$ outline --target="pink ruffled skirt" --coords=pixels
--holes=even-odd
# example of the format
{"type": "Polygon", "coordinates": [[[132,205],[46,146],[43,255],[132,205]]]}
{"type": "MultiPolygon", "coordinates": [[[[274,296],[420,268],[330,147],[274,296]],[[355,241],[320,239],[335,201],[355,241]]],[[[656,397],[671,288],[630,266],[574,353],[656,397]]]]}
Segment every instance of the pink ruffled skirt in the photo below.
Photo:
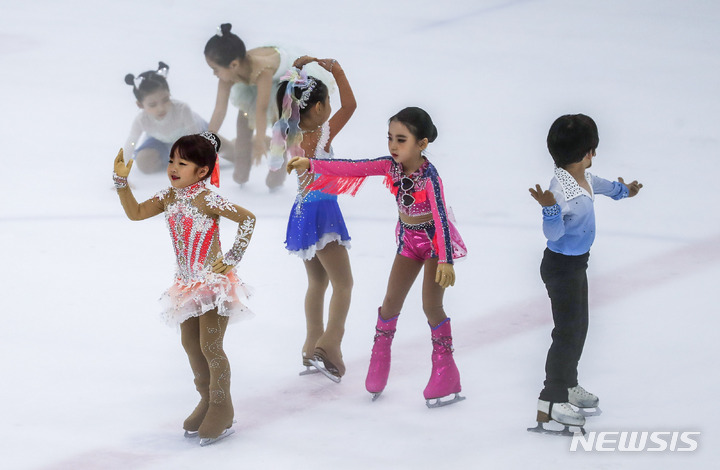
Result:
{"type": "Polygon", "coordinates": [[[168,325],[179,325],[189,318],[200,316],[213,309],[217,309],[219,315],[230,317],[230,321],[249,318],[253,316],[252,311],[240,301],[241,297],[247,299],[251,294],[251,290],[237,275],[234,270],[225,275],[219,274],[207,270],[202,273],[204,279],[187,284],[180,278],[176,278],[173,284],[160,298],[162,309],[161,316],[168,325]]]}

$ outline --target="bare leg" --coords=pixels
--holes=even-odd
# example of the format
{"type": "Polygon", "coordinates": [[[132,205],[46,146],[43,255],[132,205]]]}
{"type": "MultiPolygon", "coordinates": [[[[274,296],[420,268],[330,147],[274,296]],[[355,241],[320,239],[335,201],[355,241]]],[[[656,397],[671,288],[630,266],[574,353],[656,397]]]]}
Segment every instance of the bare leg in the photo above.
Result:
{"type": "Polygon", "coordinates": [[[432,258],[425,261],[424,266],[423,289],[422,288],[423,309],[426,316],[431,327],[435,327],[447,318],[443,308],[443,298],[445,289],[438,284],[435,280],[436,272],[438,263],[436,258],[432,258]]]}
{"type": "Polygon", "coordinates": [[[253,132],[249,125],[248,120],[243,111],[239,111],[237,122],[237,137],[235,143],[235,167],[233,175],[233,180],[242,185],[248,181],[252,162],[252,136],[253,132]]]}
{"type": "Polygon", "coordinates": [[[332,293],[329,306],[327,329],[315,344],[315,348],[330,362],[336,367],[340,376],[344,375],[345,367],[342,360],[341,345],[345,330],[345,324],[351,300],[353,281],[347,249],[335,241],[316,253],[316,257],[321,264],[332,286],[332,293]]]}
{"type": "Polygon", "coordinates": [[[328,275],[317,257],[304,261],[308,281],[308,286],[305,298],[306,336],[302,351],[303,361],[303,365],[309,365],[308,359],[312,358],[316,342],[324,332],[324,328],[323,313],[325,293],[329,283],[328,275]]]}
{"type": "Polygon", "coordinates": [[[139,170],[144,173],[153,173],[161,171],[166,167],[168,162],[163,160],[157,150],[150,148],[139,150],[135,157],[135,163],[139,170]]]}
{"type": "Polygon", "coordinates": [[[385,321],[399,314],[409,291],[423,266],[422,262],[396,254],[388,281],[388,285],[385,297],[380,312],[381,316],[385,321]]]}

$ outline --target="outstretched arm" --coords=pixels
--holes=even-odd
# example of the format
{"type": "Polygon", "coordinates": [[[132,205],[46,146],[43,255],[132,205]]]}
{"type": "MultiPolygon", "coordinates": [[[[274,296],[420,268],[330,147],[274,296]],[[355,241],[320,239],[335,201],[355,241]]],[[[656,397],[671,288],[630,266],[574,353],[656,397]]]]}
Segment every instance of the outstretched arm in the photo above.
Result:
{"type": "Polygon", "coordinates": [[[310,166],[310,160],[305,157],[294,157],[287,163],[286,167],[287,173],[290,174],[294,169],[299,175],[309,170],[310,166]]]}
{"type": "Polygon", "coordinates": [[[227,113],[230,94],[231,89],[233,84],[232,83],[219,80],[215,107],[208,126],[208,130],[216,134],[218,133],[227,113]]]}
{"type": "Polygon", "coordinates": [[[543,233],[548,240],[557,240],[565,234],[565,227],[561,209],[554,194],[549,189],[544,191],[538,183],[534,189],[530,188],[529,190],[533,198],[542,206],[543,224],[543,233]]]}
{"type": "Polygon", "coordinates": [[[267,152],[268,148],[268,144],[266,140],[267,118],[268,107],[270,103],[273,83],[272,82],[274,71],[267,68],[260,72],[256,80],[257,94],[255,116],[255,133],[252,139],[253,148],[252,153],[252,157],[255,164],[259,164],[262,158],[267,152]]]}

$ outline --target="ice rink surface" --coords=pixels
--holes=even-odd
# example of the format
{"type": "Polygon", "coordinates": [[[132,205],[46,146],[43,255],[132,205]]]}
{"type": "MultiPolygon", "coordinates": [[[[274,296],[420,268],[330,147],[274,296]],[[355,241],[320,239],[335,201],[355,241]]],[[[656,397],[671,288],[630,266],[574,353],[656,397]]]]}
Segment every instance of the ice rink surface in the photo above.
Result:
{"type": "MultiPolygon", "coordinates": [[[[5,248],[0,279],[3,302],[0,333],[0,467],[8,469],[477,469],[710,469],[718,461],[718,280],[720,276],[719,149],[717,110],[720,106],[720,4],[708,1],[624,1],[518,0],[314,2],[128,1],[0,1],[0,82],[4,181],[0,188],[0,242],[5,248]],[[238,274],[256,289],[250,304],[256,318],[230,327],[224,343],[233,369],[232,394],[236,412],[235,436],[205,449],[182,437],[182,421],[198,400],[178,333],[159,321],[157,298],[171,282],[175,261],[163,217],[137,223],[126,220],[111,184],[112,162],[138,110],[123,75],[151,69],[160,59],[170,65],[170,92],[208,120],[215,102],[216,81],[201,54],[205,43],[222,22],[229,22],[250,48],[270,44],[294,44],[317,56],[335,58],[343,64],[358,101],[358,111],[333,144],[338,157],[367,158],[386,155],[386,119],[403,107],[417,104],[433,115],[440,136],[429,148],[470,255],[456,266],[458,281],[445,295],[445,309],[451,315],[465,402],[428,411],[421,395],[430,373],[430,341],[417,286],[411,291],[398,324],[390,381],[381,399],[372,403],[364,385],[376,316],[394,254],[395,205],[378,178],[369,180],[357,197],[339,200],[354,241],[350,253],[355,285],[343,348],[347,372],[339,386],[320,376],[299,377],[305,279],[302,263],[283,249],[285,226],[295,193],[294,176],[274,195],[264,187],[265,166],[256,168],[247,187],[237,188],[224,165],[219,192],[258,215],[257,229],[238,274]],[[579,112],[592,116],[599,125],[600,143],[592,172],[608,179],[640,180],[645,186],[637,198],[616,202],[603,197],[596,200],[598,231],[589,266],[591,327],[580,369],[581,384],[600,396],[604,415],[589,419],[587,431],[701,432],[695,452],[570,452],[570,439],[530,434],[551,330],[550,304],[538,274],[544,242],[539,208],[526,189],[550,181],[553,166],[544,144],[548,127],[558,115],[579,112]]],[[[167,176],[133,173],[129,176],[136,197],[142,201],[168,185],[167,176]]],[[[226,248],[234,237],[235,226],[224,220],[222,230],[226,248]]],[[[232,107],[221,133],[234,138],[232,107]]]]}

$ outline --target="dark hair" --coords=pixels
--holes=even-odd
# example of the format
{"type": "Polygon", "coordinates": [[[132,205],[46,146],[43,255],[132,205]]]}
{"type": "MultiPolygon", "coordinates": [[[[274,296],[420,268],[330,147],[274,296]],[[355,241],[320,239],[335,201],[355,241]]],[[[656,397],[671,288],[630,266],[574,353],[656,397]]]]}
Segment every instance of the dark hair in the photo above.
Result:
{"type": "Polygon", "coordinates": [[[145,97],[161,89],[169,91],[169,87],[165,75],[169,69],[168,65],[161,61],[158,64],[158,69],[154,71],[147,71],[139,74],[138,78],[143,78],[138,86],[135,85],[135,77],[132,73],[125,76],[125,83],[129,85],[133,86],[133,92],[137,100],[141,102],[143,101],[145,97]]]}
{"type": "Polygon", "coordinates": [[[430,143],[437,139],[438,134],[437,129],[433,123],[429,113],[418,107],[407,107],[402,110],[390,118],[388,122],[396,121],[404,124],[417,140],[421,140],[427,138],[430,143]]]}
{"type": "MultiPolygon", "coordinates": [[[[327,86],[322,81],[308,75],[308,80],[313,79],[315,82],[315,86],[308,97],[304,107],[299,110],[301,115],[305,113],[309,109],[318,102],[323,102],[327,99],[329,92],[327,86]]],[[[276,95],[276,102],[278,110],[278,116],[282,116],[282,109],[283,101],[289,81],[281,81],[276,95]]],[[[296,99],[300,99],[306,88],[296,86],[293,91],[296,99]]]]}
{"type": "Polygon", "coordinates": [[[220,35],[216,34],[207,41],[204,51],[206,57],[222,67],[228,67],[233,60],[237,59],[244,60],[246,55],[246,48],[244,42],[236,35],[230,32],[232,25],[228,23],[220,25],[220,35]]]}
{"type": "Polygon", "coordinates": [[[214,170],[217,158],[217,154],[221,145],[219,137],[213,133],[208,133],[213,136],[217,145],[216,146],[208,139],[199,134],[188,135],[180,138],[173,144],[170,153],[170,159],[176,155],[180,158],[194,163],[199,167],[207,166],[209,171],[204,179],[210,176],[214,170]]]}
{"type": "Polygon", "coordinates": [[[574,115],[565,115],[556,119],[551,126],[547,138],[547,147],[556,165],[562,168],[569,164],[579,162],[590,152],[597,148],[599,141],[598,131],[597,126],[593,119],[583,114],[576,114],[574,115]]]}

